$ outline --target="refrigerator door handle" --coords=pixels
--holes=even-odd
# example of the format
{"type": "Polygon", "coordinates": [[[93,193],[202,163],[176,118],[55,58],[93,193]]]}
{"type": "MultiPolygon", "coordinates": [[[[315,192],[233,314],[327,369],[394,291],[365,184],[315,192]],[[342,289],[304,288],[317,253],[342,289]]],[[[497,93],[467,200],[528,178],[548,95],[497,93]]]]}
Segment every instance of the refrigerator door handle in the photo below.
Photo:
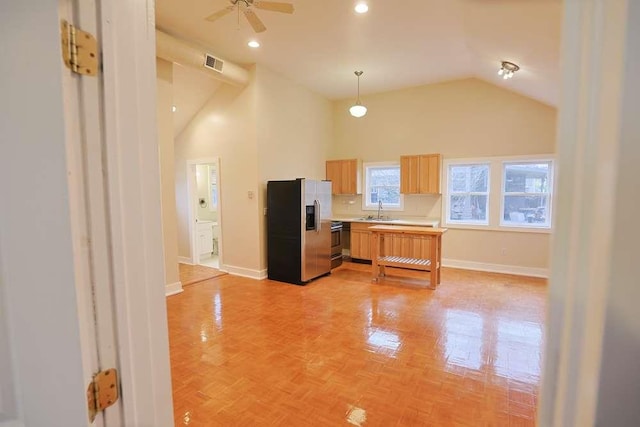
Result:
{"type": "Polygon", "coordinates": [[[315,225],[316,233],[320,232],[321,223],[320,218],[320,211],[321,205],[320,207],[320,202],[316,199],[315,201],[314,199],[315,211],[315,225]]]}

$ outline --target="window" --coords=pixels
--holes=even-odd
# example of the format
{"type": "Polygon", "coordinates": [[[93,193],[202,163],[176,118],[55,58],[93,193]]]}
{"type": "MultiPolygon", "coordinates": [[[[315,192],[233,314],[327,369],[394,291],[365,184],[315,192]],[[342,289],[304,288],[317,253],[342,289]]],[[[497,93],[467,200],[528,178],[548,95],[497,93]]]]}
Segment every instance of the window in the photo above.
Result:
{"type": "Polygon", "coordinates": [[[500,224],[505,226],[528,227],[550,227],[550,210],[553,166],[551,161],[534,161],[532,162],[505,162],[503,166],[502,211],[500,224]]]}
{"type": "Polygon", "coordinates": [[[218,205],[218,192],[217,179],[217,175],[215,167],[211,166],[209,168],[210,197],[210,202],[209,207],[210,211],[217,211],[218,205]]]}
{"type": "Polygon", "coordinates": [[[544,233],[551,232],[551,210],[553,186],[554,161],[552,156],[521,156],[519,157],[496,157],[472,159],[445,159],[443,170],[444,190],[442,208],[443,225],[455,228],[472,228],[544,233]]]}
{"type": "Polygon", "coordinates": [[[489,184],[490,168],[489,164],[450,164],[447,171],[448,177],[447,223],[460,224],[473,224],[488,225],[489,221],[488,213],[489,201],[489,184]]]}
{"type": "Polygon", "coordinates": [[[363,199],[363,209],[377,209],[381,200],[384,209],[399,210],[403,208],[403,199],[400,193],[400,167],[399,163],[370,163],[364,164],[365,180],[365,191],[363,199]]]}

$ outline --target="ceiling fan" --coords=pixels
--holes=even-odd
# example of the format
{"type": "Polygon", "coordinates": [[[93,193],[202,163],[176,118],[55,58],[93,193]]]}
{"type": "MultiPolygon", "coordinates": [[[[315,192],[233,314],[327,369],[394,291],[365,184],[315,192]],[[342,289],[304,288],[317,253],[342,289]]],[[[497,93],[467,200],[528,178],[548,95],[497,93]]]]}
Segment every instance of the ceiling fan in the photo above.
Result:
{"type": "Polygon", "coordinates": [[[294,8],[293,4],[282,2],[278,2],[254,0],[229,0],[232,5],[220,10],[205,18],[208,21],[213,22],[227,15],[232,12],[237,8],[239,16],[242,3],[246,6],[242,11],[245,17],[255,32],[259,33],[267,30],[263,23],[253,11],[253,8],[276,12],[292,14],[294,12],[294,8]]]}

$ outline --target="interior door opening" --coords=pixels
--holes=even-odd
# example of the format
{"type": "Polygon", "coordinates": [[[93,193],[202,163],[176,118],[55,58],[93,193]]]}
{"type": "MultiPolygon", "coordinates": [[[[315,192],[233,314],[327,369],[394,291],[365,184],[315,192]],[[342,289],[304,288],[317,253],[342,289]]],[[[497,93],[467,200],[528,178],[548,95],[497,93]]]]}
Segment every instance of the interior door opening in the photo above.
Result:
{"type": "Polygon", "coordinates": [[[222,223],[221,219],[220,186],[219,159],[190,162],[189,168],[190,198],[190,215],[191,231],[190,235],[191,245],[191,258],[193,264],[219,269],[222,264],[222,242],[221,233],[222,223]]]}

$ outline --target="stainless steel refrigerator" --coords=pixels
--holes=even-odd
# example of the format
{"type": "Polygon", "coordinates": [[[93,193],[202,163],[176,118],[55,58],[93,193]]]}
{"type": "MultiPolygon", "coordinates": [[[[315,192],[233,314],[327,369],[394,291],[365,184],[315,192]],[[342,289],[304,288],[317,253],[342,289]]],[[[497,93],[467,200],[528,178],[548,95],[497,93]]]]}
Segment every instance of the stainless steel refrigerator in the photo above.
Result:
{"type": "Polygon", "coordinates": [[[304,284],[317,277],[330,273],[331,267],[331,182],[305,179],[283,181],[269,181],[267,185],[267,207],[268,275],[269,279],[296,284],[304,284]]]}

